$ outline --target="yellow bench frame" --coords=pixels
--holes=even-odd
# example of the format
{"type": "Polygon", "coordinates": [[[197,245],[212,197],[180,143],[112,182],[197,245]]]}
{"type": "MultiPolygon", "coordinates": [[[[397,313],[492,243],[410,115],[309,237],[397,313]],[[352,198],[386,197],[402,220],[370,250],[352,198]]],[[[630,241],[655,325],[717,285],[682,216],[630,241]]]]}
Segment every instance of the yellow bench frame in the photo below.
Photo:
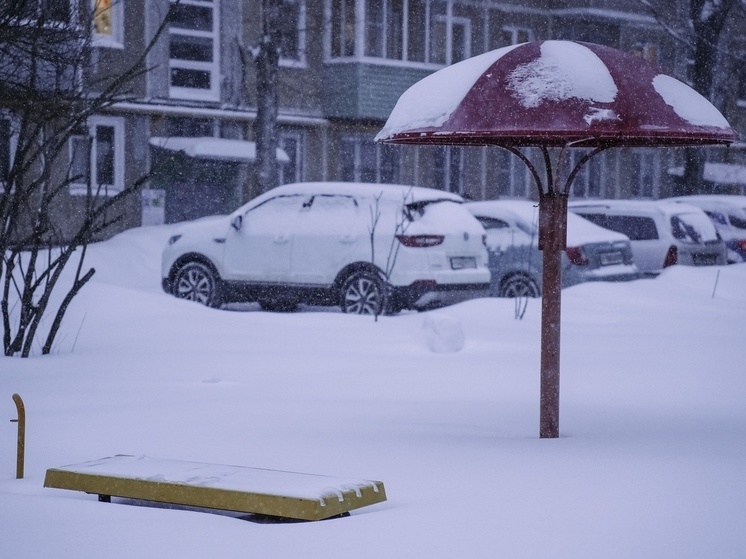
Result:
{"type": "Polygon", "coordinates": [[[143,456],[117,455],[90,462],[47,469],[44,487],[83,491],[92,494],[98,494],[100,501],[110,501],[112,496],[189,506],[303,520],[319,520],[341,515],[355,509],[386,501],[386,494],[382,481],[356,480],[275,470],[158,459],[143,456]]]}

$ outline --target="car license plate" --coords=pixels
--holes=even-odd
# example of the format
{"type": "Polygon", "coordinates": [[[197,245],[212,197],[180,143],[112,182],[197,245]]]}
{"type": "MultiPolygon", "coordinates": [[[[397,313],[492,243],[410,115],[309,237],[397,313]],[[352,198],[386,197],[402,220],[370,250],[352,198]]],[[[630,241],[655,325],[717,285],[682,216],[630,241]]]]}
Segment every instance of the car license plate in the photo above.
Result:
{"type": "Polygon", "coordinates": [[[709,266],[717,264],[717,254],[704,254],[695,253],[693,256],[693,262],[695,266],[709,266]]]}
{"type": "Polygon", "coordinates": [[[450,261],[451,263],[451,268],[454,270],[473,268],[477,267],[476,261],[476,257],[451,257],[450,261]]]}
{"type": "Polygon", "coordinates": [[[604,252],[606,253],[601,253],[600,258],[602,266],[614,265],[623,263],[623,256],[621,252],[604,252]]]}

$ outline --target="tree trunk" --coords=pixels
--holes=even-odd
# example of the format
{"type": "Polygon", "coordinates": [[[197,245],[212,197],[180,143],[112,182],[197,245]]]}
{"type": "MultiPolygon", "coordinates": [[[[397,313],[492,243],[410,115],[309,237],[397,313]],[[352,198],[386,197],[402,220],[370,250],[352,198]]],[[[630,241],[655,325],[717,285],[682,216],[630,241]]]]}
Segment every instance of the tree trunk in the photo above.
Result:
{"type": "Polygon", "coordinates": [[[254,195],[260,194],[278,185],[278,174],[277,151],[278,144],[277,129],[277,121],[279,100],[278,91],[278,73],[280,53],[279,32],[279,4],[277,0],[262,0],[263,33],[254,56],[257,79],[257,117],[254,128],[256,143],[255,183],[256,187],[254,195]]]}
{"type": "MultiPolygon", "coordinates": [[[[709,0],[690,0],[689,16],[691,20],[694,37],[692,48],[692,56],[693,62],[691,79],[693,88],[707,99],[712,99],[712,93],[714,76],[718,66],[718,47],[725,22],[733,7],[737,5],[737,0],[723,0],[718,3],[714,3],[709,0]]],[[[674,195],[685,195],[703,193],[707,190],[704,185],[704,171],[706,156],[703,148],[686,148],[685,153],[684,173],[682,181],[674,188],[674,195]]]]}

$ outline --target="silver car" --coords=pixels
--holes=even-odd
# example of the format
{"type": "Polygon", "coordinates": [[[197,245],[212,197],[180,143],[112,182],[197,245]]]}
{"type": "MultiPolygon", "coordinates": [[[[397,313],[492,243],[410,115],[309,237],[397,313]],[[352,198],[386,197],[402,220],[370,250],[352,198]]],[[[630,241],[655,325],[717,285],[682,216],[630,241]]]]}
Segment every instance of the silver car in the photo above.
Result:
{"type": "Polygon", "coordinates": [[[725,242],[728,250],[728,263],[735,263],[746,262],[746,196],[713,194],[711,195],[695,195],[678,197],[668,199],[676,202],[689,204],[699,207],[709,216],[718,232],[725,242]]]}
{"type": "MultiPolygon", "coordinates": [[[[507,200],[494,201],[470,202],[464,205],[480,222],[486,230],[490,270],[492,275],[490,292],[492,296],[506,297],[541,296],[542,253],[538,248],[538,204],[529,201],[507,200]]],[[[562,286],[566,287],[589,281],[620,281],[636,279],[641,276],[634,263],[629,239],[625,235],[604,229],[572,213],[568,213],[567,248],[562,256],[562,286]]]]}
{"type": "Polygon", "coordinates": [[[601,226],[627,235],[631,241],[634,260],[641,272],[648,275],[658,274],[666,267],[677,264],[697,266],[727,264],[727,248],[711,221],[703,211],[695,206],[663,200],[657,201],[629,200],[570,201],[569,210],[601,226]]]}

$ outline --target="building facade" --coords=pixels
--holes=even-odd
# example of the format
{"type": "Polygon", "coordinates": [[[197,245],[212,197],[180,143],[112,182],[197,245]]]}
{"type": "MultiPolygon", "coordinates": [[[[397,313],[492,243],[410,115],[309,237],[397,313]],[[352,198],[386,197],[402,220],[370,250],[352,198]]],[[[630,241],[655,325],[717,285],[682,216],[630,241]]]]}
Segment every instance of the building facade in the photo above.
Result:
{"type": "MultiPolygon", "coordinates": [[[[521,2],[474,0],[281,0],[281,30],[279,74],[279,183],[322,180],[402,183],[444,189],[472,199],[535,198],[535,189],[522,163],[500,148],[418,147],[375,144],[373,138],[383,125],[400,94],[413,83],[444,66],[499,47],[533,40],[562,39],[594,42],[635,53],[662,67],[666,72],[686,80],[687,58],[680,45],[654,18],[640,14],[639,3],[631,0],[525,0],[521,2]]],[[[172,222],[230,211],[257,194],[252,179],[255,150],[253,126],[257,116],[256,74],[250,55],[260,39],[263,0],[181,0],[145,62],[148,69],[133,82],[127,99],[88,119],[88,131],[69,139],[70,166],[90,169],[91,180],[113,193],[142,176],[150,175],[141,198],[126,202],[125,218],[116,228],[172,222]]],[[[613,149],[594,158],[576,178],[571,192],[574,197],[657,198],[669,195],[682,159],[676,149],[613,149]]],[[[156,33],[171,5],[171,0],[84,0],[95,10],[95,37],[91,63],[92,76],[114,75],[136,59],[156,33]]],[[[725,82],[721,109],[738,130],[746,130],[746,71],[739,67],[725,82]]],[[[746,162],[742,145],[711,152],[710,160],[724,165],[732,175],[712,177],[715,189],[743,192],[745,179],[738,174],[746,162]]],[[[0,113],[0,172],[12,149],[12,135],[2,133],[5,120],[0,113]]],[[[73,213],[86,185],[70,185],[65,211],[73,213]]],[[[575,149],[572,158],[583,156],[575,149]]]]}

